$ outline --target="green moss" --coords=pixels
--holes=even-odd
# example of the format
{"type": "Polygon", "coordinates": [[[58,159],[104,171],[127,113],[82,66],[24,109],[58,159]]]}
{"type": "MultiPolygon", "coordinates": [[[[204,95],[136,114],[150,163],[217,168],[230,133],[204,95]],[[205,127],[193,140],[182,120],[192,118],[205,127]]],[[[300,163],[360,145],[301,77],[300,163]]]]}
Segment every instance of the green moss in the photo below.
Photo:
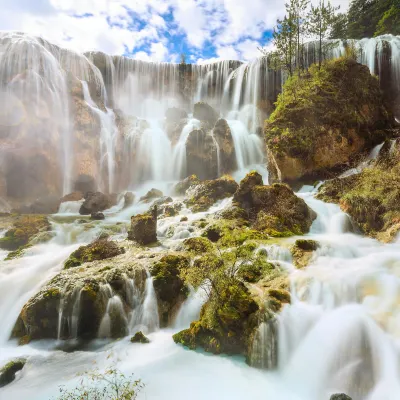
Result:
{"type": "Polygon", "coordinates": [[[5,366],[0,369],[0,387],[4,387],[6,385],[10,383],[15,380],[15,375],[18,371],[22,370],[25,365],[26,361],[25,359],[17,359],[7,363],[5,366]]]}
{"type": "Polygon", "coordinates": [[[134,333],[136,334],[129,340],[133,343],[140,343],[145,344],[150,343],[150,340],[140,331],[138,332],[134,333]]]}
{"type": "Polygon", "coordinates": [[[93,261],[97,260],[101,260],[114,257],[123,253],[124,249],[119,247],[116,242],[110,241],[106,239],[99,239],[88,245],[79,247],[78,249],[71,254],[64,264],[64,268],[67,269],[79,266],[84,263],[93,261]]]}
{"type": "Polygon", "coordinates": [[[263,264],[251,263],[250,264],[246,264],[240,267],[238,271],[238,277],[246,282],[254,283],[260,280],[270,271],[275,269],[275,266],[270,263],[263,264]]]}
{"type": "Polygon", "coordinates": [[[297,241],[296,239],[295,246],[296,246],[300,249],[307,251],[313,251],[317,250],[318,246],[319,246],[317,241],[308,239],[298,239],[297,241]]]}
{"type": "Polygon", "coordinates": [[[201,237],[195,237],[193,238],[189,238],[185,240],[184,239],[183,245],[185,250],[189,251],[195,254],[200,254],[208,252],[213,250],[213,246],[211,242],[207,238],[201,237]]]}

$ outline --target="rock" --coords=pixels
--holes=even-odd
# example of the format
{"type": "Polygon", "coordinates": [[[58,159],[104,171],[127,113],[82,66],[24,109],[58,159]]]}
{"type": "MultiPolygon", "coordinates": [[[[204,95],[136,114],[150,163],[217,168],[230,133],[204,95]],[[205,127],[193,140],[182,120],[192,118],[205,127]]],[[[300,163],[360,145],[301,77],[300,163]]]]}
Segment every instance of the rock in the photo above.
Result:
{"type": "Polygon", "coordinates": [[[130,341],[133,343],[140,343],[145,344],[150,343],[150,340],[140,331],[138,332],[136,332],[134,336],[131,337],[130,341]]]}
{"type": "Polygon", "coordinates": [[[177,216],[183,207],[182,203],[178,201],[178,202],[169,203],[159,206],[158,210],[160,218],[163,218],[177,216]]]}
{"type": "Polygon", "coordinates": [[[88,192],[85,196],[85,201],[81,206],[79,212],[82,215],[88,215],[94,213],[100,212],[112,207],[116,204],[116,198],[113,196],[104,194],[100,192],[88,192]]]}
{"type": "Polygon", "coordinates": [[[202,237],[194,237],[186,239],[183,242],[183,248],[187,251],[191,252],[195,254],[201,254],[206,253],[212,250],[213,246],[210,240],[206,238],[202,237]]]}
{"type": "Polygon", "coordinates": [[[228,176],[224,176],[218,179],[205,181],[190,189],[187,194],[188,199],[185,202],[188,207],[194,212],[206,211],[217,201],[233,195],[239,187],[232,177],[228,176]]]}
{"type": "Polygon", "coordinates": [[[304,178],[317,178],[327,176],[331,171],[351,163],[356,156],[371,149],[377,144],[383,141],[386,135],[385,129],[390,128],[393,122],[393,118],[385,107],[378,80],[370,74],[368,67],[359,64],[352,60],[342,58],[325,62],[320,71],[315,64],[299,78],[296,74],[285,83],[284,94],[279,96],[276,108],[265,125],[265,133],[268,150],[269,169],[272,181],[292,182],[304,178]]]}
{"type": "Polygon", "coordinates": [[[244,178],[240,183],[239,187],[234,196],[234,204],[242,208],[248,212],[251,221],[253,221],[253,228],[266,233],[271,236],[278,237],[282,237],[296,235],[302,235],[308,232],[316,215],[314,211],[310,209],[304,201],[295,195],[293,191],[286,185],[282,184],[275,184],[267,186],[263,185],[262,178],[257,172],[253,171],[244,178]]]}
{"type": "Polygon", "coordinates": [[[96,192],[97,186],[97,185],[93,177],[89,175],[83,174],[82,174],[78,176],[79,177],[75,180],[74,187],[74,191],[83,193],[85,195],[90,192],[96,192]]]}
{"type": "Polygon", "coordinates": [[[142,202],[148,203],[152,200],[158,198],[163,197],[163,193],[160,190],[153,188],[151,190],[146,193],[146,195],[141,197],[140,200],[142,202]]]}
{"type": "Polygon", "coordinates": [[[6,232],[3,238],[0,238],[0,248],[11,251],[19,249],[24,246],[28,245],[31,240],[37,235],[41,232],[46,232],[51,230],[51,226],[47,218],[47,217],[39,215],[24,215],[17,218],[13,223],[13,227],[6,232]]]}
{"type": "Polygon", "coordinates": [[[124,209],[130,207],[132,205],[133,205],[135,199],[135,195],[131,192],[126,192],[124,195],[124,209]]]}
{"type": "Polygon", "coordinates": [[[186,192],[190,187],[198,185],[200,181],[196,175],[191,175],[186,178],[180,182],[176,184],[174,191],[179,195],[184,195],[186,192]]]}
{"type": "Polygon", "coordinates": [[[188,115],[186,111],[178,108],[173,107],[166,110],[166,115],[165,130],[173,145],[177,143],[181,134],[182,130],[186,124],[188,115]]]}
{"type": "Polygon", "coordinates": [[[217,145],[211,130],[201,129],[191,131],[186,141],[186,155],[187,173],[190,175],[194,174],[202,180],[207,179],[214,179],[218,177],[218,150],[217,145]]]}
{"type": "Polygon", "coordinates": [[[337,203],[344,212],[349,214],[357,228],[367,235],[378,239],[384,242],[389,242],[394,241],[400,229],[400,164],[395,163],[392,167],[385,164],[379,163],[376,165],[365,169],[359,174],[343,178],[339,178],[327,181],[320,187],[317,197],[322,200],[337,203]]]}
{"type": "Polygon", "coordinates": [[[239,221],[240,224],[246,224],[246,222],[249,218],[248,212],[242,208],[234,205],[220,211],[215,214],[215,218],[227,220],[234,220],[239,221]]]}
{"type": "Polygon", "coordinates": [[[69,194],[66,195],[60,199],[60,203],[74,201],[79,201],[83,199],[84,198],[83,193],[78,191],[79,192],[73,192],[69,194]]]}
{"type": "Polygon", "coordinates": [[[103,220],[105,219],[105,215],[103,213],[99,212],[96,212],[91,214],[91,219],[94,220],[103,220]]]}
{"type": "Polygon", "coordinates": [[[199,102],[194,105],[193,116],[194,118],[206,123],[209,128],[213,128],[218,119],[219,116],[217,112],[211,106],[204,102],[199,102]]]}
{"type": "Polygon", "coordinates": [[[178,122],[182,119],[186,119],[188,116],[187,112],[184,110],[174,107],[167,109],[166,113],[165,115],[168,122],[178,122]]]}
{"type": "Polygon", "coordinates": [[[158,242],[157,241],[157,207],[155,207],[149,212],[144,214],[140,214],[131,217],[131,227],[128,233],[128,239],[135,241],[141,245],[146,245],[158,242]]]}
{"type": "Polygon", "coordinates": [[[60,199],[56,196],[46,196],[38,199],[33,202],[29,207],[29,213],[34,214],[53,214],[58,212],[60,204],[61,204],[60,199]]]}
{"type": "Polygon", "coordinates": [[[172,255],[172,254],[163,257],[151,267],[150,273],[153,277],[153,284],[159,303],[159,307],[160,321],[163,326],[167,326],[170,322],[175,310],[176,311],[187,296],[188,292],[183,280],[180,275],[182,270],[189,268],[189,261],[187,257],[180,255],[172,255]]]}
{"type": "Polygon", "coordinates": [[[5,386],[13,381],[14,381],[16,373],[21,370],[22,370],[26,363],[26,359],[20,358],[16,359],[9,362],[4,366],[0,369],[0,388],[5,386]]]}
{"type": "Polygon", "coordinates": [[[265,265],[260,265],[256,263],[251,264],[246,264],[242,265],[238,271],[237,276],[244,281],[251,283],[255,283],[262,279],[267,272],[276,268],[273,264],[268,263],[265,265]]]}
{"type": "Polygon", "coordinates": [[[119,255],[124,253],[124,249],[119,247],[116,242],[105,239],[98,239],[88,245],[79,247],[77,250],[72,253],[64,264],[64,268],[67,269],[80,266],[84,263],[89,262],[111,258],[119,255]]]}
{"type": "Polygon", "coordinates": [[[180,222],[187,222],[188,221],[188,217],[187,216],[183,216],[180,220],[180,222]]]}
{"type": "Polygon", "coordinates": [[[213,132],[215,138],[218,143],[220,154],[220,173],[227,173],[231,172],[237,168],[236,162],[235,149],[232,136],[230,127],[225,119],[219,119],[216,123],[213,132]]]}
{"type": "Polygon", "coordinates": [[[167,196],[163,196],[156,200],[152,203],[152,206],[156,206],[158,207],[166,204],[174,202],[173,201],[173,199],[171,197],[167,196]]]}
{"type": "Polygon", "coordinates": [[[351,397],[347,396],[348,395],[341,393],[343,394],[335,394],[330,397],[330,400],[352,400],[351,397]]]}

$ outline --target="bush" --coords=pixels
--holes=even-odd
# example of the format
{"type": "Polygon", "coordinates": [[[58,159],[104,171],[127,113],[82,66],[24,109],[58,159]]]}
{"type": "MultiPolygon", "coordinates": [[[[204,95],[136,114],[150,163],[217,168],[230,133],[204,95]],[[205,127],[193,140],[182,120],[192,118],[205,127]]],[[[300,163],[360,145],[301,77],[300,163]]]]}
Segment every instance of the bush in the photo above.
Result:
{"type": "Polygon", "coordinates": [[[71,390],[68,390],[64,387],[60,387],[60,396],[56,399],[61,400],[132,400],[137,398],[138,394],[145,385],[139,380],[134,380],[133,375],[129,376],[125,376],[122,372],[112,367],[101,373],[96,370],[93,372],[87,373],[83,375],[79,386],[71,390]]]}

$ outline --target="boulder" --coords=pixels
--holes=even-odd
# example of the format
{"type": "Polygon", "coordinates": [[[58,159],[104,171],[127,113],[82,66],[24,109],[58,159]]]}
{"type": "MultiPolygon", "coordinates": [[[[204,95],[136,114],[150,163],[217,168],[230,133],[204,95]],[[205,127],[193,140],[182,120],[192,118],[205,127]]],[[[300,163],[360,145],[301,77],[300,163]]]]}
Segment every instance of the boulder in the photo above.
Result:
{"type": "Polygon", "coordinates": [[[178,122],[182,119],[186,119],[188,116],[187,112],[184,110],[174,107],[167,109],[165,116],[166,116],[166,120],[169,122],[178,122]]]}
{"type": "Polygon", "coordinates": [[[231,172],[236,169],[236,162],[235,149],[232,136],[230,127],[225,119],[219,119],[216,123],[213,132],[215,138],[218,144],[219,149],[220,165],[220,169],[219,173],[227,173],[231,172]]]}
{"type": "Polygon", "coordinates": [[[187,193],[188,198],[185,202],[190,209],[195,212],[206,211],[217,201],[232,196],[236,192],[238,185],[232,177],[228,176],[224,176],[218,179],[205,181],[191,188],[187,193]]]}
{"type": "Polygon", "coordinates": [[[105,215],[103,213],[99,212],[96,212],[91,214],[91,219],[94,220],[103,220],[105,219],[105,215]]]}
{"type": "Polygon", "coordinates": [[[130,340],[132,344],[133,343],[140,343],[145,344],[150,343],[150,340],[140,331],[138,332],[136,332],[134,336],[132,336],[130,340]]]}
{"type": "Polygon", "coordinates": [[[157,208],[155,205],[152,210],[147,213],[143,214],[139,214],[131,217],[131,227],[128,233],[128,239],[135,241],[141,245],[146,245],[158,242],[157,241],[157,208]]]}
{"type": "Polygon", "coordinates": [[[93,177],[89,175],[84,174],[80,174],[74,183],[74,191],[83,193],[84,195],[89,192],[95,192],[97,188],[97,185],[93,177]]]}
{"type": "Polygon", "coordinates": [[[60,200],[58,196],[47,196],[39,198],[32,203],[29,208],[31,214],[53,214],[58,212],[60,204],[61,204],[60,200]]]}
{"type": "Polygon", "coordinates": [[[257,172],[253,171],[246,176],[240,183],[239,187],[234,196],[234,204],[242,208],[247,211],[252,222],[254,229],[265,232],[269,235],[278,237],[296,235],[302,235],[308,232],[314,219],[316,218],[315,212],[308,207],[304,200],[297,197],[294,193],[287,185],[283,184],[263,185],[262,177],[257,172]]]}
{"type": "Polygon", "coordinates": [[[162,326],[167,326],[183,301],[187,297],[188,291],[181,276],[180,277],[181,272],[189,267],[189,261],[186,256],[170,254],[163,257],[151,267],[150,272],[153,277],[153,285],[157,296],[159,307],[160,322],[162,326]]]}
{"type": "Polygon", "coordinates": [[[314,240],[298,239],[295,243],[290,249],[293,258],[293,262],[295,266],[299,268],[303,268],[307,266],[311,261],[315,251],[320,247],[318,242],[314,240]]]}
{"type": "Polygon", "coordinates": [[[26,363],[26,359],[20,358],[21,359],[16,359],[9,362],[4,366],[0,369],[0,388],[5,386],[13,381],[14,381],[16,373],[21,370],[22,370],[26,363]]]}
{"type": "Polygon", "coordinates": [[[368,67],[349,59],[340,58],[324,63],[320,71],[316,65],[300,76],[295,74],[286,82],[283,92],[278,99],[276,108],[265,125],[265,135],[267,143],[270,180],[289,182],[307,178],[313,179],[328,176],[331,172],[350,164],[362,153],[371,149],[388,135],[385,130],[391,127],[394,119],[386,108],[379,85],[378,79],[370,74],[368,67]]]}
{"type": "Polygon", "coordinates": [[[142,196],[140,199],[141,203],[142,202],[148,203],[155,199],[163,197],[163,192],[157,189],[153,188],[147,192],[146,195],[142,196]]]}
{"type": "Polygon", "coordinates": [[[348,395],[341,393],[343,394],[333,394],[330,398],[330,400],[352,400],[351,397],[347,396],[348,395]]]}
{"type": "Polygon", "coordinates": [[[112,258],[124,253],[124,249],[119,247],[117,243],[113,241],[110,241],[106,238],[96,240],[88,245],[79,247],[78,249],[71,254],[64,264],[64,268],[67,269],[79,266],[87,262],[91,262],[96,260],[100,260],[112,258]]]}
{"type": "Polygon", "coordinates": [[[135,199],[135,195],[131,192],[130,193],[129,191],[124,194],[124,204],[123,208],[127,208],[134,204],[135,199]]]}
{"type": "Polygon", "coordinates": [[[171,197],[167,196],[163,196],[155,200],[152,204],[152,206],[155,206],[160,207],[160,206],[168,204],[173,202],[173,199],[171,197]]]}
{"type": "Polygon", "coordinates": [[[100,192],[88,192],[85,196],[85,201],[81,206],[79,212],[82,215],[88,215],[102,211],[103,211],[115,205],[116,204],[116,200],[115,196],[109,195],[104,194],[100,192]]]}
{"type": "Polygon", "coordinates": [[[79,201],[83,199],[84,197],[82,192],[76,191],[78,192],[73,192],[64,196],[60,199],[60,203],[74,201],[79,201]]]}
{"type": "Polygon", "coordinates": [[[213,109],[210,105],[204,102],[199,102],[194,105],[193,116],[194,118],[199,120],[207,125],[207,127],[212,128],[213,128],[218,119],[219,115],[217,111],[213,109]]]}
{"type": "Polygon", "coordinates": [[[180,195],[184,195],[186,192],[190,187],[198,185],[200,181],[197,176],[193,174],[184,179],[178,183],[176,184],[174,189],[177,194],[180,195]]]}
{"type": "Polygon", "coordinates": [[[202,180],[207,179],[213,179],[218,177],[218,150],[215,138],[212,134],[211,130],[197,129],[190,132],[186,141],[186,155],[187,173],[190,175],[195,175],[202,180]]]}
{"type": "Polygon", "coordinates": [[[161,205],[158,208],[158,214],[160,218],[172,217],[178,215],[182,208],[183,208],[183,204],[178,201],[174,201],[176,202],[173,202],[161,205]]]}

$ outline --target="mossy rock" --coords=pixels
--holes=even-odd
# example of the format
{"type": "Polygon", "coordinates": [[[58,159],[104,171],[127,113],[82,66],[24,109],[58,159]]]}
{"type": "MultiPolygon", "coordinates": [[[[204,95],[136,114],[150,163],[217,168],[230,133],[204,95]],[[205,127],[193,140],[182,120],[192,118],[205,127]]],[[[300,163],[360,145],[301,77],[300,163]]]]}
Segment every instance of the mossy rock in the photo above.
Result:
{"type": "Polygon", "coordinates": [[[157,216],[158,212],[157,206],[155,206],[150,209],[150,211],[144,214],[139,214],[131,217],[131,226],[128,232],[128,239],[135,241],[141,245],[148,245],[157,242],[157,216]]]}
{"type": "Polygon", "coordinates": [[[71,254],[64,264],[64,268],[67,269],[79,266],[83,264],[83,263],[106,259],[114,257],[124,253],[124,249],[119,247],[116,242],[105,239],[99,239],[88,245],[79,247],[78,249],[71,254]]]}
{"type": "Polygon", "coordinates": [[[201,254],[206,253],[213,250],[213,246],[211,242],[207,238],[201,237],[192,237],[194,238],[189,238],[185,240],[184,239],[183,245],[184,249],[195,254],[201,254]]]}
{"type": "Polygon", "coordinates": [[[393,124],[393,117],[387,108],[381,92],[377,77],[371,75],[368,67],[345,57],[324,62],[320,70],[316,64],[300,75],[295,74],[287,80],[276,104],[276,108],[265,125],[265,136],[267,144],[270,179],[292,182],[301,178],[318,178],[326,176],[329,172],[343,165],[348,165],[356,156],[378,144],[388,135],[385,131],[393,124]]]}
{"type": "Polygon", "coordinates": [[[145,344],[150,343],[150,340],[140,331],[138,332],[134,333],[136,334],[129,340],[133,343],[140,343],[145,344]]]}
{"type": "Polygon", "coordinates": [[[260,265],[253,263],[251,264],[246,264],[242,265],[238,271],[238,277],[246,282],[253,283],[257,282],[263,278],[268,271],[276,269],[273,264],[269,263],[266,265],[260,265]]]}
{"type": "Polygon", "coordinates": [[[155,199],[162,198],[163,196],[163,192],[157,189],[153,188],[147,192],[146,195],[142,196],[139,201],[143,202],[148,203],[155,199]]]}
{"type": "Polygon", "coordinates": [[[38,215],[24,215],[17,217],[13,224],[13,227],[6,232],[4,237],[0,239],[0,248],[6,250],[13,251],[17,250],[21,247],[26,246],[35,236],[41,232],[47,231],[51,230],[51,226],[46,216],[38,215]]]}
{"type": "Polygon", "coordinates": [[[176,184],[174,189],[177,194],[180,195],[184,195],[186,192],[190,187],[198,185],[200,181],[197,176],[193,174],[176,184]]]}
{"type": "Polygon", "coordinates": [[[16,359],[9,362],[4,366],[0,369],[0,387],[4,387],[5,386],[13,381],[14,381],[16,373],[21,370],[22,370],[26,363],[26,359],[21,358],[17,359],[16,359]]]}

